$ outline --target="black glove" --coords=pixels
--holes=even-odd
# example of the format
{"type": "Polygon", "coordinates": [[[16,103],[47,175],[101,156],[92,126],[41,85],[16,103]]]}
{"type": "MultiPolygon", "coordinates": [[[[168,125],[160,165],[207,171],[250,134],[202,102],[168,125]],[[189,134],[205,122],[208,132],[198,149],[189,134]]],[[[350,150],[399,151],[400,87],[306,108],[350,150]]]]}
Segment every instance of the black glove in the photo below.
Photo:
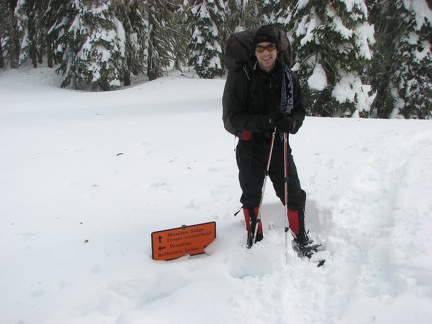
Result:
{"type": "Polygon", "coordinates": [[[284,117],[280,119],[279,119],[276,126],[279,131],[283,132],[292,133],[294,132],[295,122],[292,117],[284,117]]]}
{"type": "Polygon", "coordinates": [[[264,130],[270,130],[276,127],[277,126],[279,121],[283,118],[283,114],[282,113],[277,111],[273,111],[262,119],[262,127],[260,127],[264,130]]]}

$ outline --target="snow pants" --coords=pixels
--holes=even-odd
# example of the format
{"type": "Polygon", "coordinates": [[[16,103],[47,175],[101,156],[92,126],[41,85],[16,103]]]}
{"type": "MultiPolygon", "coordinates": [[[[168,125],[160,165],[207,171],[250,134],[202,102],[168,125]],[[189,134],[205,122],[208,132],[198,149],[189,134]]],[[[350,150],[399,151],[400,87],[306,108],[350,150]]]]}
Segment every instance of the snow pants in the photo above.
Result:
{"type": "MultiPolygon", "coordinates": [[[[267,165],[271,143],[270,136],[257,135],[255,132],[254,135],[249,141],[239,140],[236,150],[236,156],[239,173],[239,181],[242,192],[240,201],[243,205],[243,208],[251,209],[259,206],[265,174],[265,170],[267,165]]],[[[288,206],[290,217],[290,228],[297,234],[304,231],[304,210],[306,198],[306,192],[302,190],[295,163],[290,149],[288,161],[288,206]],[[292,228],[293,224],[295,228],[292,228]]],[[[268,174],[276,194],[283,204],[285,204],[284,163],[284,145],[278,134],[276,134],[271,161],[268,174]]]]}

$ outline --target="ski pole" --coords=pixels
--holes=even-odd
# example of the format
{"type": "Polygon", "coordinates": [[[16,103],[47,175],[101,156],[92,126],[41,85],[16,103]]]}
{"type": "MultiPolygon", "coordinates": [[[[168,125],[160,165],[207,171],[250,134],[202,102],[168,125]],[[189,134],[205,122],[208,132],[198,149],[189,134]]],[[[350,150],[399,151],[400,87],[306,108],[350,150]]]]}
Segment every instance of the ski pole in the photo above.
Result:
{"type": "Polygon", "coordinates": [[[266,182],[269,174],[269,171],[274,143],[276,132],[276,127],[275,127],[272,134],[270,144],[270,148],[266,167],[261,196],[260,201],[258,208],[258,212],[256,216],[256,222],[254,230],[254,239],[256,238],[258,229],[258,226],[261,221],[261,209],[264,195],[266,186],[266,182]]]}
{"type": "Polygon", "coordinates": [[[288,133],[284,132],[283,138],[284,146],[284,174],[285,196],[285,213],[284,217],[285,225],[285,248],[286,264],[288,264],[288,232],[290,232],[293,237],[296,238],[296,237],[295,233],[291,230],[289,223],[288,210],[288,204],[289,198],[288,194],[289,174],[289,152],[288,137],[288,133]]]}
{"type": "Polygon", "coordinates": [[[287,132],[284,132],[283,136],[284,148],[284,179],[285,201],[285,214],[284,218],[285,228],[285,250],[286,264],[288,264],[288,233],[290,226],[289,228],[288,207],[288,184],[289,180],[288,169],[288,136],[287,132]]]}

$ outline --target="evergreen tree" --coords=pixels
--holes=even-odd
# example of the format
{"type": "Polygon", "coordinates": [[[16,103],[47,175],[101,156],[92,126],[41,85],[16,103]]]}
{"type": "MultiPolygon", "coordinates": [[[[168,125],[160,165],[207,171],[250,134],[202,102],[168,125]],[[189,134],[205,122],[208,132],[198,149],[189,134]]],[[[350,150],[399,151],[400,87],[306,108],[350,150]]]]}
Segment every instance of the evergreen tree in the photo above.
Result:
{"type": "Polygon", "coordinates": [[[373,29],[367,22],[367,8],[363,0],[328,0],[324,1],[316,0],[311,0],[306,2],[291,1],[288,10],[294,14],[290,20],[289,28],[292,32],[293,41],[292,45],[297,63],[294,67],[300,78],[305,98],[305,104],[309,114],[321,116],[352,116],[358,109],[357,102],[360,96],[363,96],[362,79],[365,69],[371,58],[369,46],[373,41],[373,29]]]}
{"type": "Polygon", "coordinates": [[[47,63],[49,67],[54,67],[55,64],[61,63],[64,55],[68,48],[68,44],[72,39],[69,30],[78,13],[78,8],[75,4],[75,0],[51,0],[47,9],[42,19],[42,23],[47,28],[46,45],[47,63]]]}
{"type": "Polygon", "coordinates": [[[261,19],[259,15],[259,10],[260,6],[265,5],[258,0],[230,0],[226,2],[227,16],[224,24],[227,31],[228,38],[232,33],[256,28],[262,23],[261,19]]]}
{"type": "Polygon", "coordinates": [[[173,57],[173,52],[171,46],[172,42],[171,35],[172,35],[169,23],[173,14],[172,10],[175,5],[164,0],[148,0],[148,49],[147,73],[149,80],[153,80],[164,75],[166,70],[167,70],[173,57]]]}
{"type": "Polygon", "coordinates": [[[187,68],[188,58],[190,57],[188,47],[188,43],[191,38],[190,29],[191,28],[190,23],[187,18],[190,12],[189,7],[187,1],[177,0],[172,6],[172,10],[174,13],[172,16],[169,24],[171,32],[171,45],[173,53],[174,61],[174,66],[178,71],[183,71],[187,68]]]}
{"type": "Polygon", "coordinates": [[[361,116],[420,118],[432,118],[432,84],[430,72],[432,68],[432,0],[310,0],[306,1],[288,0],[90,0],[0,0],[0,68],[5,66],[4,58],[9,59],[12,68],[18,67],[18,57],[23,61],[30,58],[35,68],[46,54],[48,67],[60,63],[57,72],[65,76],[62,86],[71,85],[78,89],[90,84],[94,90],[109,90],[119,88],[121,80],[126,85],[130,84],[130,75],[144,73],[152,80],[165,74],[173,66],[181,71],[188,63],[202,78],[212,78],[224,74],[220,58],[226,41],[232,33],[266,24],[276,25],[288,32],[297,63],[294,67],[300,78],[309,114],[323,116],[350,116],[358,112],[361,116]],[[360,111],[359,97],[364,96],[362,88],[363,82],[371,84],[375,99],[370,113],[360,111]],[[372,60],[369,48],[375,38],[370,23],[375,26],[377,39],[372,60]]]}
{"type": "Polygon", "coordinates": [[[125,86],[130,85],[131,83],[131,73],[136,76],[141,73],[145,73],[146,62],[147,58],[146,52],[147,34],[147,26],[148,24],[145,15],[146,11],[145,2],[141,0],[115,0],[112,5],[117,19],[122,22],[125,32],[125,68],[123,74],[123,81],[125,86]]]}
{"type": "Polygon", "coordinates": [[[208,79],[223,75],[224,71],[221,64],[222,46],[221,44],[223,39],[225,16],[224,12],[225,8],[225,3],[221,0],[195,0],[192,6],[191,13],[191,19],[196,23],[193,28],[192,38],[189,44],[192,57],[190,58],[189,65],[194,67],[195,70],[200,77],[208,79]]]}
{"type": "Polygon", "coordinates": [[[406,118],[432,118],[432,45],[432,17],[431,4],[423,0],[407,1],[398,0],[394,1],[385,0],[376,2],[370,2],[369,6],[371,10],[371,22],[375,24],[377,39],[372,67],[369,73],[372,86],[376,96],[372,105],[372,111],[377,117],[384,118],[402,116],[406,118]]]}
{"type": "Polygon", "coordinates": [[[47,33],[46,28],[42,23],[42,18],[50,0],[18,0],[15,15],[17,19],[17,23],[20,34],[21,41],[20,42],[21,46],[20,51],[20,63],[25,62],[29,58],[36,69],[38,62],[42,64],[42,57],[45,53],[46,44],[45,43],[47,33]]]}
{"type": "Polygon", "coordinates": [[[10,9],[9,11],[9,6],[6,0],[0,0],[0,69],[3,69],[5,66],[5,54],[4,52],[8,53],[7,46],[3,47],[3,41],[6,45],[9,39],[10,38],[8,38],[10,26],[11,16],[12,15],[10,9]]]}
{"type": "Polygon", "coordinates": [[[15,9],[17,5],[17,0],[0,0],[1,19],[0,24],[0,46],[2,59],[3,63],[0,62],[3,66],[7,64],[7,59],[9,59],[11,69],[12,68],[18,68],[19,62],[20,35],[18,29],[18,24],[17,19],[14,13],[15,9]]]}
{"type": "Polygon", "coordinates": [[[94,91],[100,90],[105,91],[115,89],[119,87],[125,68],[125,32],[123,27],[119,20],[114,17],[111,5],[111,0],[83,0],[80,2],[76,1],[73,5],[78,11],[77,15],[69,30],[69,40],[63,61],[58,71],[65,75],[62,88],[72,83],[73,88],[77,89],[81,89],[86,85],[91,85],[94,91]]]}
{"type": "Polygon", "coordinates": [[[288,27],[288,23],[291,19],[291,14],[289,9],[290,7],[290,0],[266,0],[262,5],[260,11],[260,15],[264,24],[268,24],[276,26],[286,31],[288,27]]]}

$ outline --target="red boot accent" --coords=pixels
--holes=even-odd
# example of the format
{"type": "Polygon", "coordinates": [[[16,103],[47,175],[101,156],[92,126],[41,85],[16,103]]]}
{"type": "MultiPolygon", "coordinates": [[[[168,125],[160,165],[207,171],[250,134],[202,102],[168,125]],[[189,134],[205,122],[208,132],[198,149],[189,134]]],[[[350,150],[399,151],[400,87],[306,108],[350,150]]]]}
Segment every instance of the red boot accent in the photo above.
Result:
{"type": "Polygon", "coordinates": [[[251,219],[249,213],[249,209],[245,208],[243,208],[244,217],[245,219],[246,229],[249,235],[251,232],[251,219]]]}
{"type": "Polygon", "coordinates": [[[299,214],[298,210],[288,210],[288,217],[290,229],[292,230],[295,235],[299,234],[300,229],[299,218],[299,214]]]}
{"type": "MultiPolygon", "coordinates": [[[[252,223],[255,224],[258,213],[258,207],[254,207],[256,208],[243,208],[244,216],[246,225],[246,229],[249,235],[254,229],[254,227],[252,230],[252,223]]],[[[258,222],[257,237],[259,233],[262,237],[263,230],[262,226],[262,222],[258,222]]]]}

